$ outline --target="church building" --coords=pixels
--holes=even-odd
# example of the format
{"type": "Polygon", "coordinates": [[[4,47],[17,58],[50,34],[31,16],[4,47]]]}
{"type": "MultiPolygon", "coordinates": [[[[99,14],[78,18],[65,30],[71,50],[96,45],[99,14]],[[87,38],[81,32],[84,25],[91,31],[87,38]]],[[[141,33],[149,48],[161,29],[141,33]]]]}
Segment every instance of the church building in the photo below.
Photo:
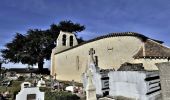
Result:
{"type": "Polygon", "coordinates": [[[158,40],[152,39],[141,34],[133,32],[113,33],[97,37],[88,41],[78,44],[75,34],[67,32],[60,31],[60,33],[57,39],[57,43],[55,48],[52,50],[51,59],[51,75],[56,75],[57,80],[65,80],[70,81],[74,80],[78,82],[82,82],[82,73],[84,73],[86,69],[88,63],[89,51],[91,49],[93,49],[94,57],[95,64],[103,69],[110,69],[117,70],[121,65],[122,64],[126,62],[133,63],[142,63],[145,70],[158,70],[155,64],[155,63],[166,62],[170,62],[170,48],[166,46],[163,45],[163,42],[158,40]]]}

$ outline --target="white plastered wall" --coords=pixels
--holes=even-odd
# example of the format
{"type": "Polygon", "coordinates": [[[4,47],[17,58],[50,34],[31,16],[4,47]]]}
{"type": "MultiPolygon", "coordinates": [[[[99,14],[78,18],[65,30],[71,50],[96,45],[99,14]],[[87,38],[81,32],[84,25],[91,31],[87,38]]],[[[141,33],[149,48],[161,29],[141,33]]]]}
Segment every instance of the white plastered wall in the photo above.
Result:
{"type": "Polygon", "coordinates": [[[133,62],[134,58],[133,57],[134,54],[136,54],[142,45],[142,41],[139,39],[135,37],[129,36],[123,36],[121,37],[114,37],[106,38],[89,43],[83,45],[61,53],[55,55],[54,67],[55,71],[57,75],[57,79],[64,80],[74,80],[80,82],[81,82],[81,75],[84,71],[87,65],[88,57],[89,52],[90,48],[94,48],[95,52],[95,55],[98,56],[98,66],[104,69],[118,69],[122,63],[123,64],[125,62],[133,62]],[[79,59],[78,61],[77,63],[77,58],[79,59]]]}

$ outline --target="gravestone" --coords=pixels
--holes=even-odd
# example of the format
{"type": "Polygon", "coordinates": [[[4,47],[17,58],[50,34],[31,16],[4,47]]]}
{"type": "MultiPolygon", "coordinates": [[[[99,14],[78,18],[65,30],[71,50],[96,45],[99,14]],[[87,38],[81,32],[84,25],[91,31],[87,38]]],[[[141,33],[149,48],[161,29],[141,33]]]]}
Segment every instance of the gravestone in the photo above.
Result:
{"type": "Polygon", "coordinates": [[[40,91],[38,87],[31,87],[31,83],[27,82],[25,82],[21,84],[21,88],[20,92],[16,95],[16,99],[14,100],[44,100],[44,92],[40,92],[40,91]]]}
{"type": "Polygon", "coordinates": [[[45,81],[41,78],[42,79],[38,81],[37,87],[46,87],[46,85],[45,81]]]}
{"type": "Polygon", "coordinates": [[[170,62],[164,62],[162,63],[158,63],[156,64],[158,67],[160,75],[161,84],[162,92],[162,96],[163,100],[170,100],[170,62]]]}
{"type": "Polygon", "coordinates": [[[31,87],[31,83],[29,82],[23,82],[21,85],[21,90],[28,87],[31,87]]]}

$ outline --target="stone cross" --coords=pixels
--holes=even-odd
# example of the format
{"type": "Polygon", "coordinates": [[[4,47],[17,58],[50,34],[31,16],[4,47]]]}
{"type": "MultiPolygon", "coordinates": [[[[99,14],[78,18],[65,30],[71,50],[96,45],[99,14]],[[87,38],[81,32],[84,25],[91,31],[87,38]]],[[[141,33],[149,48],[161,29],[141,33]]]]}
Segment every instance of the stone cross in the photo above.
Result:
{"type": "Polygon", "coordinates": [[[53,77],[54,76],[50,75],[50,80],[51,90],[52,92],[53,84],[54,84],[53,77]]]}
{"type": "Polygon", "coordinates": [[[55,81],[56,79],[57,74],[55,72],[54,77],[55,81]]]}
{"type": "Polygon", "coordinates": [[[89,52],[90,58],[90,62],[88,63],[94,63],[95,62],[93,56],[95,54],[95,50],[92,48],[90,48],[89,52]]]}
{"type": "Polygon", "coordinates": [[[93,56],[95,54],[95,50],[92,48],[90,48],[89,53],[89,55],[93,56]]]}
{"type": "Polygon", "coordinates": [[[76,81],[72,80],[72,86],[75,86],[75,82],[76,81]]]}

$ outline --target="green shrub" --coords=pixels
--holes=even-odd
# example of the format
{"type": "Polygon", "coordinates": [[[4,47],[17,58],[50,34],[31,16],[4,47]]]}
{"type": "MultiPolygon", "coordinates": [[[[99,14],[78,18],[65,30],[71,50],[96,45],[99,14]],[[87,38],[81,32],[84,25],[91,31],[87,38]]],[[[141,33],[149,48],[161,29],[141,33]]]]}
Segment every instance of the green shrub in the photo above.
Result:
{"type": "Polygon", "coordinates": [[[67,92],[46,92],[45,95],[45,100],[80,100],[80,99],[77,95],[67,92]]]}
{"type": "Polygon", "coordinates": [[[51,90],[51,88],[43,87],[41,87],[39,88],[41,92],[50,92],[51,90]]]}
{"type": "MultiPolygon", "coordinates": [[[[9,91],[11,95],[10,97],[14,98],[12,100],[15,100],[16,93],[17,95],[20,90],[20,83],[21,85],[22,81],[12,81],[12,83],[10,87],[2,86],[0,86],[0,92],[4,92],[9,91]]],[[[8,99],[10,100],[12,99],[8,99]]]]}
{"type": "Polygon", "coordinates": [[[17,93],[18,94],[20,90],[14,90],[12,97],[13,100],[17,99],[16,98],[17,93]]]}
{"type": "Polygon", "coordinates": [[[18,81],[24,81],[26,79],[22,76],[19,76],[18,79],[18,81]]]}
{"type": "Polygon", "coordinates": [[[20,90],[22,88],[20,86],[22,82],[20,81],[13,81],[12,85],[10,89],[10,90],[13,94],[12,98],[14,99],[16,97],[16,93],[17,95],[20,90]]]}

